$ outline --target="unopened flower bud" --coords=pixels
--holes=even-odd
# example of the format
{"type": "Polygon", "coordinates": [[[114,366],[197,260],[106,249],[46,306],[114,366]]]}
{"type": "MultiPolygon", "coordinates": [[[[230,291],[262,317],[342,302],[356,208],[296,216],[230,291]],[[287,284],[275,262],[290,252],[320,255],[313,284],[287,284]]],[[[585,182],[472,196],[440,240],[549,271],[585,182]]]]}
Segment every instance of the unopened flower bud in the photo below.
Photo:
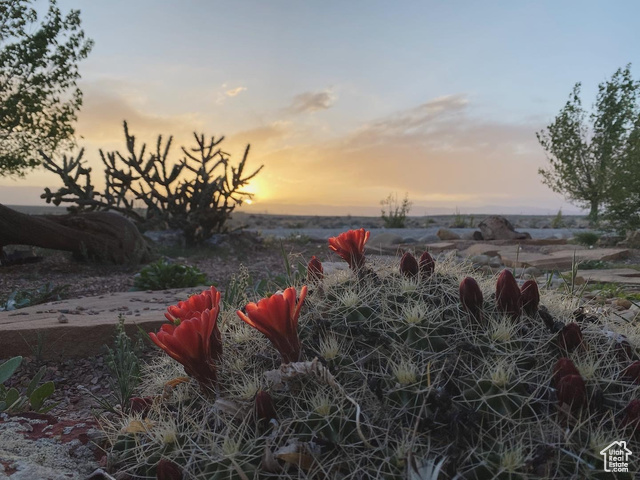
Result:
{"type": "Polygon", "coordinates": [[[538,286],[536,280],[528,280],[522,285],[521,292],[521,302],[522,308],[526,314],[531,316],[536,314],[538,310],[539,305],[540,301],[540,296],[538,286]]]}
{"type": "Polygon", "coordinates": [[[182,480],[183,478],[182,468],[175,463],[169,460],[161,459],[158,464],[156,470],[156,476],[157,480],[182,480]]]}
{"type": "Polygon", "coordinates": [[[580,375],[566,375],[559,380],[557,390],[557,397],[560,404],[566,404],[570,405],[572,409],[579,409],[586,405],[587,401],[587,395],[586,386],[583,379],[580,375]]]}
{"type": "Polygon", "coordinates": [[[465,310],[478,321],[482,321],[482,316],[483,296],[479,286],[475,280],[470,277],[466,277],[461,283],[459,289],[460,300],[465,310]]]}
{"type": "Polygon", "coordinates": [[[400,264],[400,272],[407,277],[414,277],[418,275],[419,268],[418,263],[413,255],[409,252],[405,252],[401,259],[400,264]]]}
{"type": "Polygon", "coordinates": [[[558,334],[558,344],[560,348],[568,352],[572,352],[582,344],[583,340],[581,330],[578,324],[571,322],[564,326],[562,330],[558,334]]]}
{"type": "Polygon", "coordinates": [[[558,360],[555,364],[553,368],[553,373],[552,382],[553,386],[557,389],[559,387],[559,383],[562,378],[568,375],[581,375],[571,359],[564,357],[558,360]]]}
{"type": "Polygon", "coordinates": [[[151,407],[153,403],[153,397],[131,397],[129,406],[131,414],[139,414],[146,415],[151,407]]]}
{"type": "Polygon", "coordinates": [[[496,285],[496,304],[499,311],[510,316],[514,320],[518,318],[521,312],[520,303],[520,299],[521,293],[516,280],[511,271],[506,269],[501,272],[498,278],[496,285]]]}
{"type": "Polygon", "coordinates": [[[263,420],[268,422],[272,419],[277,419],[277,416],[273,400],[271,396],[268,392],[262,390],[256,395],[255,402],[255,409],[258,420],[263,420]]]}
{"type": "Polygon", "coordinates": [[[629,426],[633,427],[634,431],[637,430],[640,425],[640,399],[633,399],[625,408],[622,413],[622,426],[625,427],[629,426]]]}
{"type": "Polygon", "coordinates": [[[324,276],[323,267],[321,262],[313,255],[308,265],[307,272],[307,278],[310,283],[321,282],[324,276]]]}
{"type": "Polygon", "coordinates": [[[627,367],[622,373],[622,377],[627,380],[634,381],[632,382],[636,384],[640,384],[640,361],[636,361],[627,367]]]}
{"type": "Polygon", "coordinates": [[[419,260],[419,269],[420,273],[423,278],[427,278],[433,274],[435,267],[435,262],[429,252],[425,251],[421,256],[419,260]]]}

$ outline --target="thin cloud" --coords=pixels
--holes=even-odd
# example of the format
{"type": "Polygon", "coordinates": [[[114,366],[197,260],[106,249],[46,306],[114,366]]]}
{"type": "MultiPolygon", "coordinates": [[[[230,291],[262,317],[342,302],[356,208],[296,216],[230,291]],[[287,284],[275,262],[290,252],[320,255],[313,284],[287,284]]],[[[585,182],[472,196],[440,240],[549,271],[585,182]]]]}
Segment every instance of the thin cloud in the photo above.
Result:
{"type": "Polygon", "coordinates": [[[325,91],[311,92],[305,92],[295,96],[289,108],[290,111],[294,113],[311,113],[328,109],[332,107],[336,100],[335,94],[329,90],[323,90],[325,91]]]}
{"type": "Polygon", "coordinates": [[[241,93],[247,90],[247,88],[242,86],[240,86],[230,90],[226,90],[225,95],[228,97],[235,97],[241,93]]]}

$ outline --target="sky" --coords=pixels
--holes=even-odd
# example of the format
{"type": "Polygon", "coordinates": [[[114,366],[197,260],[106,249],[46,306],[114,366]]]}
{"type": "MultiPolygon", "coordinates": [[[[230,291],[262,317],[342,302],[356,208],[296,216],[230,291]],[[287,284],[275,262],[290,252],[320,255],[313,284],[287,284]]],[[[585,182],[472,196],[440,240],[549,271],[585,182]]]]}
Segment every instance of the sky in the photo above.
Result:
{"type": "MultiPolygon", "coordinates": [[[[112,0],[106,3],[89,0],[58,0],[60,10],[80,9],[84,32],[96,42],[92,52],[80,65],[84,102],[76,129],[97,186],[101,186],[99,149],[125,151],[122,123],[125,119],[138,142],[154,147],[159,134],[174,137],[171,159],[180,160],[179,145],[193,146],[193,131],[225,139],[221,146],[238,161],[248,143],[251,147],[246,168],[264,167],[247,189],[255,195],[251,205],[243,205],[243,211],[259,213],[320,214],[380,214],[380,201],[392,193],[412,200],[411,216],[444,213],[539,213],[574,212],[578,210],[543,184],[537,170],[548,162],[534,134],[554,120],[576,82],[582,82],[583,105],[592,105],[599,84],[630,62],[636,78],[640,62],[640,1],[500,1],[254,0],[112,0]]],[[[42,204],[39,196],[45,186],[55,189],[62,185],[56,175],[36,169],[23,179],[0,178],[0,204],[42,204]]]]}

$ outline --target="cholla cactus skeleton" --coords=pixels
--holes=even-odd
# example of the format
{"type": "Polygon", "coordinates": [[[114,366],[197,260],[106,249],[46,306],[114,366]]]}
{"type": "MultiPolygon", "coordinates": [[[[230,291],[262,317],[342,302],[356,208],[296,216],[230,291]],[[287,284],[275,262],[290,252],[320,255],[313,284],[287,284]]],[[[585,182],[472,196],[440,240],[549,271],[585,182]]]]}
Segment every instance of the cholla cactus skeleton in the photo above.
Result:
{"type": "MultiPolygon", "coordinates": [[[[329,478],[352,479],[383,478],[423,478],[421,472],[438,471],[440,479],[596,478],[604,467],[600,450],[616,439],[627,439],[630,450],[640,451],[636,430],[640,425],[640,410],[632,360],[618,358],[620,338],[632,346],[640,337],[637,327],[620,326],[604,318],[579,324],[582,346],[568,353],[557,332],[548,330],[539,315],[543,312],[558,322],[573,324],[576,300],[541,291],[541,313],[530,311],[515,317],[513,310],[496,307],[494,278],[476,279],[482,294],[482,324],[459,301],[461,281],[472,274],[467,266],[458,264],[451,256],[441,256],[430,276],[405,276],[399,270],[399,260],[366,260],[375,275],[358,275],[357,270],[327,273],[310,286],[300,313],[298,329],[302,349],[300,362],[281,364],[280,356],[265,336],[236,319],[233,310],[221,311],[221,328],[225,352],[219,364],[215,400],[202,394],[192,383],[178,384],[168,396],[154,402],[146,416],[126,417],[111,430],[113,462],[132,475],[153,475],[161,457],[183,467],[185,478],[329,478]],[[259,423],[255,417],[254,396],[265,397],[267,391],[274,413],[259,423]],[[619,327],[627,337],[615,337],[609,332],[619,327]]],[[[148,369],[143,396],[160,395],[164,384],[182,371],[171,359],[162,358],[148,369]]],[[[633,456],[629,476],[639,473],[633,456]]],[[[624,351],[635,358],[635,347],[624,351]]]]}
{"type": "Polygon", "coordinates": [[[242,160],[235,166],[231,165],[229,155],[219,147],[225,137],[205,139],[204,134],[193,133],[197,146],[189,149],[182,147],[183,158],[171,166],[168,157],[172,141],[171,136],[163,146],[162,135],[157,138],[156,151],[147,155],[145,160],[146,144],[136,151],[135,137],[129,133],[127,123],[123,122],[127,152],[126,156],[118,152],[99,152],[105,171],[106,188],[103,192],[96,190],[91,180],[91,168],[87,168],[82,159],[83,149],[75,158],[64,156],[61,164],[42,152],[43,166],[59,176],[65,185],[54,193],[47,187],[41,197],[51,204],[72,203],[68,210],[75,211],[110,210],[116,211],[147,227],[160,226],[180,229],[184,232],[187,243],[195,243],[208,238],[215,232],[223,230],[235,207],[253,195],[242,190],[261,170],[261,166],[251,173],[245,174],[244,169],[249,151],[247,145],[242,160]],[[146,212],[144,216],[136,210],[142,204],[146,212]]]}

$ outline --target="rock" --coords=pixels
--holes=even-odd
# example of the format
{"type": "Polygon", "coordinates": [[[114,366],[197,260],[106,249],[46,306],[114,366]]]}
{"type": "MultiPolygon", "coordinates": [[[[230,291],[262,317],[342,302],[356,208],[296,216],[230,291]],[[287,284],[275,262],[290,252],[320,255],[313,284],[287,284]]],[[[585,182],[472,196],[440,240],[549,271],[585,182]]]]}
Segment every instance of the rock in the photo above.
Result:
{"type": "Polygon", "coordinates": [[[487,244],[473,244],[468,248],[464,251],[463,255],[467,257],[472,257],[475,255],[487,255],[491,257],[496,256],[501,247],[495,245],[487,244]]]}
{"type": "Polygon", "coordinates": [[[472,234],[472,240],[476,241],[480,241],[485,240],[481,231],[474,231],[472,234]]]}
{"type": "Polygon", "coordinates": [[[628,232],[626,237],[624,241],[617,244],[624,247],[637,249],[640,248],[640,230],[635,230],[637,231],[632,231],[628,232]]]}
{"type": "Polygon", "coordinates": [[[471,256],[470,260],[473,264],[481,266],[488,265],[490,260],[490,257],[486,255],[476,255],[472,257],[471,256]]]}
{"type": "Polygon", "coordinates": [[[517,232],[514,229],[512,225],[506,218],[499,216],[488,216],[478,225],[484,240],[504,240],[525,239],[529,239],[531,238],[530,234],[517,232]]]}
{"type": "Polygon", "coordinates": [[[499,268],[503,266],[502,260],[500,256],[496,255],[496,256],[491,257],[488,263],[489,266],[493,268],[499,268]]]}
{"type": "Polygon", "coordinates": [[[460,237],[457,233],[451,231],[451,230],[444,228],[440,228],[437,232],[436,234],[439,239],[443,241],[457,240],[461,238],[460,237]]]}
{"type": "Polygon", "coordinates": [[[388,247],[393,245],[397,245],[403,243],[403,237],[394,233],[384,232],[376,235],[368,240],[367,245],[368,248],[373,248],[388,247]]]}
{"type": "Polygon", "coordinates": [[[524,273],[531,276],[532,277],[537,277],[542,275],[542,274],[541,270],[535,267],[532,266],[530,267],[525,268],[524,273]]]}
{"type": "Polygon", "coordinates": [[[632,307],[632,302],[625,298],[616,298],[613,302],[614,305],[622,309],[627,310],[632,307]]]}
{"type": "Polygon", "coordinates": [[[608,248],[617,246],[619,243],[623,242],[624,238],[618,235],[602,235],[598,240],[596,244],[599,248],[600,247],[608,248]]]}
{"type": "Polygon", "coordinates": [[[419,243],[425,244],[436,243],[440,241],[440,240],[436,235],[430,234],[432,235],[427,235],[422,237],[419,239],[419,243]]]}

